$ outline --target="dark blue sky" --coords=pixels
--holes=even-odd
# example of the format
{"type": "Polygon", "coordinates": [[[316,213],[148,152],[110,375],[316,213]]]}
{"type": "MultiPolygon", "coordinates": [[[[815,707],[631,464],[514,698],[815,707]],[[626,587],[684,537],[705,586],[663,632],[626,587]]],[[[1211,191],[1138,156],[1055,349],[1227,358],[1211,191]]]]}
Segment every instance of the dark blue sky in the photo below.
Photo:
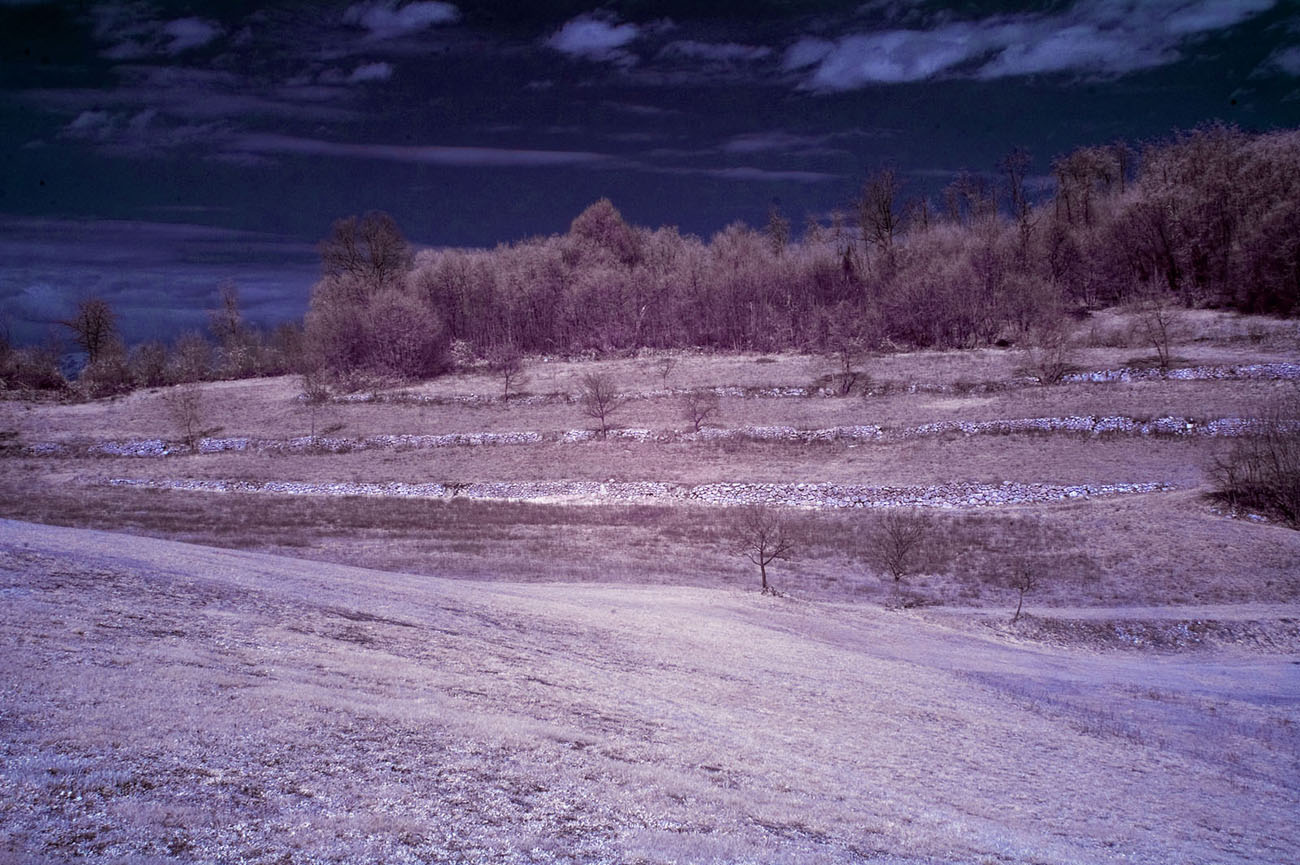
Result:
{"type": "Polygon", "coordinates": [[[388,210],[416,244],[484,246],[562,230],[589,202],[608,195],[632,222],[708,235],[737,218],[759,225],[774,201],[796,222],[847,206],[868,171],[889,165],[902,173],[912,194],[938,190],[959,170],[988,171],[1011,147],[1027,147],[1043,175],[1054,157],[1082,144],[1148,139],[1214,119],[1256,130],[1300,126],[1300,6],[1293,0],[1010,0],[1002,2],[608,2],[280,2],[0,2],[0,311],[19,340],[39,339],[76,298],[96,292],[114,302],[130,339],[201,324],[222,279],[237,280],[251,315],[264,321],[300,314],[318,267],[314,247],[336,217],[373,209],[388,210]]]}

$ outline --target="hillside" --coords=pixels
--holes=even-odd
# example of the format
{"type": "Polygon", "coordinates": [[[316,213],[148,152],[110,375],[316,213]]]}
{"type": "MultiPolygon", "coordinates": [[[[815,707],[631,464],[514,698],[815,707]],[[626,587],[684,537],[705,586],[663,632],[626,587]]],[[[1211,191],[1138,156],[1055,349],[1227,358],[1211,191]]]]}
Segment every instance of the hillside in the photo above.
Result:
{"type": "Polygon", "coordinates": [[[17,862],[86,858],[142,861],[843,862],[1285,862],[1296,848],[1296,669],[1289,657],[1236,650],[1175,656],[1051,649],[857,605],[815,604],[730,590],[626,586],[475,584],[7,521],[0,526],[0,578],[4,583],[3,845],[17,862]]]}

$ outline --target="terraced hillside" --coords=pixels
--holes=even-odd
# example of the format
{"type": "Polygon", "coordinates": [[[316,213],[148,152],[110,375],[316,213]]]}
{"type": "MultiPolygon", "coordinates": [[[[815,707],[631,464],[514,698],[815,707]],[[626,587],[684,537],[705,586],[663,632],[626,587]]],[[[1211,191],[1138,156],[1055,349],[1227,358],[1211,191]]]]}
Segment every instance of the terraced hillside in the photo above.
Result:
{"type": "Polygon", "coordinates": [[[734,505],[765,502],[785,509],[796,533],[795,559],[774,569],[777,588],[804,598],[1005,607],[1017,596],[1002,580],[1011,557],[1036,557],[1050,573],[1027,599],[1031,605],[1181,604],[1291,601],[1300,587],[1296,533],[1244,514],[1230,520],[1207,501],[1207,467],[1275,402],[1300,388],[1300,352],[1293,323],[1196,313],[1167,370],[1154,366],[1119,314],[1107,313],[1079,326],[1070,370],[1060,384],[1039,384],[1029,355],[1015,350],[902,353],[865,359],[851,393],[843,394],[833,360],[809,356],[658,354],[595,362],[530,358],[524,383],[505,395],[501,380],[482,367],[421,384],[379,384],[318,403],[305,400],[297,377],[203,385],[187,428],[176,414],[176,389],[163,388],[78,406],[4,402],[5,457],[0,463],[0,509],[10,517],[135,532],[345,563],[457,577],[739,586],[753,582],[750,565],[733,550],[734,505]],[[884,512],[920,508],[930,529],[924,555],[901,583],[886,579],[870,551],[884,512]],[[583,378],[595,372],[611,381],[619,402],[604,430],[582,411],[583,378]],[[697,424],[683,411],[688,400],[716,399],[717,410],[697,424]]]}
{"type": "MultiPolygon", "coordinates": [[[[0,556],[0,748],[0,858],[27,861],[467,862],[1280,863],[1293,859],[1300,759],[1300,533],[1247,512],[1226,514],[1209,499],[1211,463],[1300,385],[1300,342],[1293,324],[1200,314],[1170,369],[1155,368],[1138,345],[1077,334],[1071,375],[1045,386],[1016,350],[884,355],[866,360],[850,394],[825,357],[664,354],[585,362],[530,358],[522,390],[509,394],[487,369],[306,401],[296,377],[163,388],[86,404],[0,401],[0,517],[0,556]],[[753,504],[781,517],[794,556],[768,563],[769,596],[737,539],[753,504]],[[896,577],[879,553],[894,514],[910,514],[923,539],[896,577]],[[583,411],[583,377],[609,379],[619,397],[604,429],[583,411]]],[[[1123,318],[1099,316],[1101,329],[1124,334],[1123,318]]]]}

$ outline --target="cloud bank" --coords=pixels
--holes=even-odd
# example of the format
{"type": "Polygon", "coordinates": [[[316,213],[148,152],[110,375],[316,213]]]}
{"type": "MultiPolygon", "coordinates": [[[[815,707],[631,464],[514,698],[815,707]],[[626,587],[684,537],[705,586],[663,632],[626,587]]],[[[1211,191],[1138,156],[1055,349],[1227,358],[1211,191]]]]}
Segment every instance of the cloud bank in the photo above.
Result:
{"type": "Polygon", "coordinates": [[[1232,27],[1273,8],[1278,0],[1080,0],[1059,14],[996,16],[974,21],[945,21],[926,29],[896,29],[848,35],[832,40],[805,37],[788,47],[782,60],[785,70],[803,75],[805,88],[824,91],[843,91],[872,85],[914,82],[942,76],[988,79],[1055,73],[1117,76],[1178,61],[1185,41],[1232,27]]]}

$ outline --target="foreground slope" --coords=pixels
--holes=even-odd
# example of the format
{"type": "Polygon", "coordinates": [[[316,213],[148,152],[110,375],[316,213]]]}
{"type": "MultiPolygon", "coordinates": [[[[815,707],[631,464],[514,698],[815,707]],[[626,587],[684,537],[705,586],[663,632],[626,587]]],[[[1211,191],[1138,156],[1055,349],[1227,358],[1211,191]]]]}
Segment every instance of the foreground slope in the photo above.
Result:
{"type": "Polygon", "coordinates": [[[1294,814],[1300,805],[1300,667],[1286,655],[1089,653],[1015,644],[876,609],[790,601],[734,591],[658,586],[468,583],[7,521],[0,523],[0,689],[0,849],[19,861],[143,857],[140,861],[358,862],[447,861],[536,862],[1285,862],[1300,845],[1294,814]]]}

